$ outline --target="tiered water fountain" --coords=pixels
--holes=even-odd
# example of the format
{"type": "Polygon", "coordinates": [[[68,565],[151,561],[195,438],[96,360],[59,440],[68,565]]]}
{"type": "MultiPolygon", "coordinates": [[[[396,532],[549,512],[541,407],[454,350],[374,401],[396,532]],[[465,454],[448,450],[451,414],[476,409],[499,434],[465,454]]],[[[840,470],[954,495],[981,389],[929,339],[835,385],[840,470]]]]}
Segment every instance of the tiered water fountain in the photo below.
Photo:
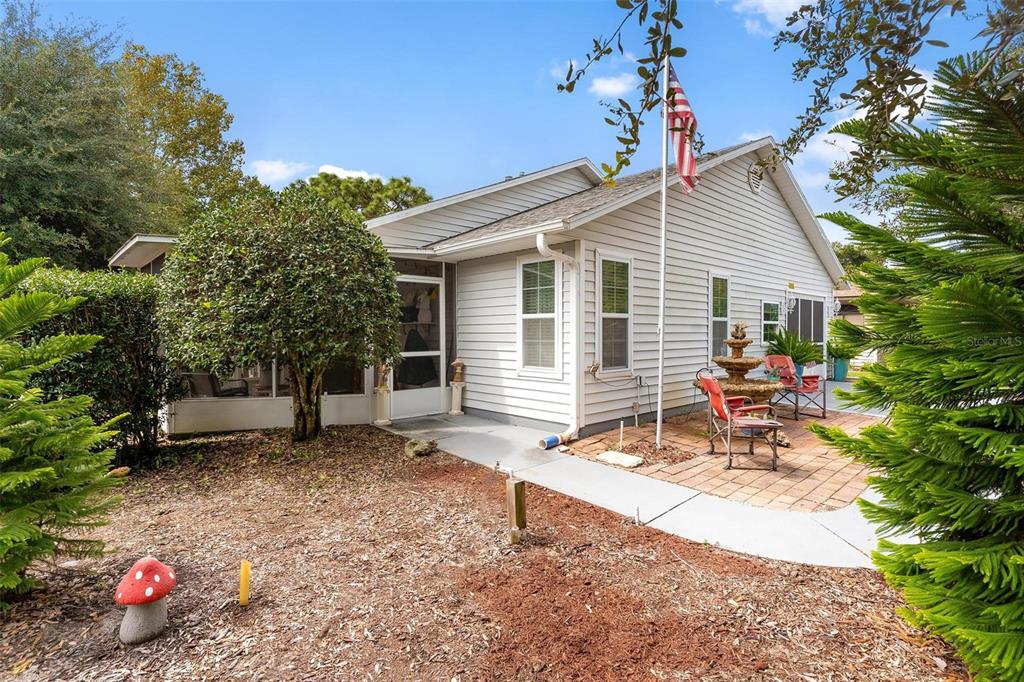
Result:
{"type": "Polygon", "coordinates": [[[726,396],[748,396],[757,404],[765,404],[776,391],[784,388],[782,383],[768,379],[747,379],[746,374],[762,363],[763,358],[754,356],[744,356],[744,349],[754,341],[747,337],[745,330],[748,325],[742,322],[734,324],[729,338],[724,341],[731,351],[729,356],[715,356],[711,360],[726,371],[728,378],[721,385],[726,396]]]}

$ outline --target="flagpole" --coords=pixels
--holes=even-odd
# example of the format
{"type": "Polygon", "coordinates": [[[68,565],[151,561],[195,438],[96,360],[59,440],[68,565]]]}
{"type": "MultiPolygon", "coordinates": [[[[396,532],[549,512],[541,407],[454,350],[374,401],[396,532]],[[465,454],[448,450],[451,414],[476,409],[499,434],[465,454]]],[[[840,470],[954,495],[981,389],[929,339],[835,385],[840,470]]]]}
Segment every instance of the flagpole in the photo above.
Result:
{"type": "Polygon", "coordinates": [[[668,108],[667,99],[668,93],[669,59],[667,51],[663,63],[662,96],[662,134],[661,149],[662,157],[660,223],[659,307],[658,312],[658,385],[656,425],[656,447],[660,449],[662,441],[662,433],[664,386],[665,322],[666,274],[666,214],[667,210],[668,120],[668,108]]]}

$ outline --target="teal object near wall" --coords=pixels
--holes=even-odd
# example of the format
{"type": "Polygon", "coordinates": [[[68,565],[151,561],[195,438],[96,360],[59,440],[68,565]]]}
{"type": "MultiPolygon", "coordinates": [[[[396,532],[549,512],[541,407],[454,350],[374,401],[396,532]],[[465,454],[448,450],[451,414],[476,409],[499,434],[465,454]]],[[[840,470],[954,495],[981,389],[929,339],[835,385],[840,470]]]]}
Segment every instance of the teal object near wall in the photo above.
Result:
{"type": "Polygon", "coordinates": [[[846,381],[849,369],[849,359],[843,359],[833,358],[832,362],[833,368],[833,379],[836,381],[846,381]]]}

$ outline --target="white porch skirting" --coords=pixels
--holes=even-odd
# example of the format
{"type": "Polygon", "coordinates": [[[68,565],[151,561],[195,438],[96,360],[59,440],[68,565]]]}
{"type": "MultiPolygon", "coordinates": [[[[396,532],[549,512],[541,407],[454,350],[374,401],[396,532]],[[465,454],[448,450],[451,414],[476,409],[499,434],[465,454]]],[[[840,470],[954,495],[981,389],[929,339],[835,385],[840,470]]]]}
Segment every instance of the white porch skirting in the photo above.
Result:
{"type": "MultiPolygon", "coordinates": [[[[233,397],[184,399],[171,404],[162,413],[164,430],[169,434],[181,434],[238,431],[271,428],[290,428],[293,423],[290,396],[275,397],[233,397]]],[[[355,394],[351,395],[327,395],[323,397],[322,417],[324,426],[337,425],[370,424],[377,418],[374,394],[355,394]]],[[[416,415],[446,413],[450,407],[450,387],[407,392],[425,394],[417,404],[416,415]]]]}
{"type": "MultiPolygon", "coordinates": [[[[170,434],[234,431],[286,427],[291,427],[293,423],[290,396],[273,398],[269,397],[206,398],[188,399],[176,402],[169,406],[166,414],[165,429],[170,434]]],[[[373,422],[372,396],[359,395],[328,395],[323,398],[323,425],[366,424],[373,422]]]]}

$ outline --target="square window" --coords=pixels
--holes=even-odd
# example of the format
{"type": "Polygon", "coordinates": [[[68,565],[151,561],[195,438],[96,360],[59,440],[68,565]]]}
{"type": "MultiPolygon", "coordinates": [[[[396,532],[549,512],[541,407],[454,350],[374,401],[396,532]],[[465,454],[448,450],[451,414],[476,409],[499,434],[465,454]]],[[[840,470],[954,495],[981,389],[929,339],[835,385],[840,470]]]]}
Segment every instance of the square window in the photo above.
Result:
{"type": "Polygon", "coordinates": [[[523,320],[523,365],[529,367],[554,368],[555,364],[555,347],[554,320],[550,318],[536,318],[523,320]]]}

